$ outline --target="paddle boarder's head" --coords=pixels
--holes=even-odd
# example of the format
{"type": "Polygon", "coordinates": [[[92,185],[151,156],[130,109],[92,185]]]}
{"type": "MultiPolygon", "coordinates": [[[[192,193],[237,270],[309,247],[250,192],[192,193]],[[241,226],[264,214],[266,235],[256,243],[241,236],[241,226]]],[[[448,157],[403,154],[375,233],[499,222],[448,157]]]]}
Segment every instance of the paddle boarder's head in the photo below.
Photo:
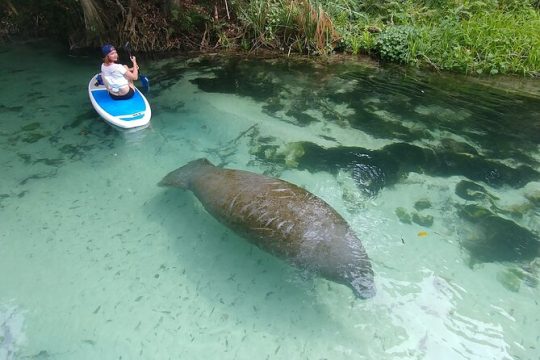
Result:
{"type": "Polygon", "coordinates": [[[101,47],[102,54],[104,58],[104,62],[108,64],[108,63],[115,62],[118,60],[116,50],[114,46],[109,44],[106,44],[101,47]]]}

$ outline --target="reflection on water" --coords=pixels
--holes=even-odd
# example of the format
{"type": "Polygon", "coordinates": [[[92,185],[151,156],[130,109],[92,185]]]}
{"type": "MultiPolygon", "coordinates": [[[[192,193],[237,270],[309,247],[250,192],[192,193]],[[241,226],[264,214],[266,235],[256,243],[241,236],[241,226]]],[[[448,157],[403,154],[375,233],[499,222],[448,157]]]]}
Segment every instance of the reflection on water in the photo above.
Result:
{"type": "Polygon", "coordinates": [[[143,63],[153,83],[149,99],[154,112],[151,126],[138,132],[120,132],[102,122],[90,107],[85,85],[99,63],[99,54],[74,58],[47,43],[9,45],[0,51],[0,75],[12,87],[0,96],[0,163],[3,169],[0,198],[0,358],[72,359],[119,358],[213,358],[217,352],[224,359],[283,358],[377,359],[533,359],[538,353],[540,196],[540,100],[437,75],[413,74],[349,63],[317,64],[296,60],[246,60],[235,58],[171,58],[143,63]],[[306,277],[284,263],[244,241],[211,217],[191,194],[175,189],[165,190],[155,185],[166,173],[201,156],[221,166],[271,175],[301,186],[325,200],[345,218],[361,240],[372,261],[378,293],[372,300],[356,300],[348,288],[317,278],[306,277]]]}

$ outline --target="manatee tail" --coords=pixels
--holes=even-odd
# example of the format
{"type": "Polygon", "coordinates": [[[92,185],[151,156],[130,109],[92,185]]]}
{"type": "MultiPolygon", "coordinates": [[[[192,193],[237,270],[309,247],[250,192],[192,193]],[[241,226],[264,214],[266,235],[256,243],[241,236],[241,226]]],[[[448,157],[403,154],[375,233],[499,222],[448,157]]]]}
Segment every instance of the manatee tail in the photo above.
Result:
{"type": "Polygon", "coordinates": [[[165,186],[178,187],[184,189],[189,189],[191,180],[201,168],[208,166],[215,166],[205,158],[201,158],[196,160],[192,161],[181,167],[171,172],[164,177],[158,184],[160,186],[165,186]]]}

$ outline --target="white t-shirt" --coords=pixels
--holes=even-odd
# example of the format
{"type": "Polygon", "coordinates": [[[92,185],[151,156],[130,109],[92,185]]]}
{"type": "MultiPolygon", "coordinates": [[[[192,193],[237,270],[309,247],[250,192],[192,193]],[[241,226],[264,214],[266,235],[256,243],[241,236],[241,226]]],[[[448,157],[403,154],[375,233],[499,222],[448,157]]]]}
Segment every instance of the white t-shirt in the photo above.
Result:
{"type": "Polygon", "coordinates": [[[128,78],[123,77],[127,70],[123,65],[113,63],[109,65],[102,64],[101,69],[102,74],[110,92],[115,93],[119,91],[123,87],[129,84],[128,78]]]}

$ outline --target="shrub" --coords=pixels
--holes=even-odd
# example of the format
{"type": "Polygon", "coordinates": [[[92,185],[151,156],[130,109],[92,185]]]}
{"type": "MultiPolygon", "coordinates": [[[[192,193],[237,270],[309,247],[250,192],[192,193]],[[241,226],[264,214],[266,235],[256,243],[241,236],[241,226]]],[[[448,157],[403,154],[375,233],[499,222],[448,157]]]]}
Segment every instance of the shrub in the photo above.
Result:
{"type": "Polygon", "coordinates": [[[378,52],[381,58],[381,59],[400,63],[408,63],[410,58],[409,55],[409,41],[415,36],[415,30],[413,27],[406,25],[390,26],[382,31],[375,43],[375,48],[378,52]]]}

